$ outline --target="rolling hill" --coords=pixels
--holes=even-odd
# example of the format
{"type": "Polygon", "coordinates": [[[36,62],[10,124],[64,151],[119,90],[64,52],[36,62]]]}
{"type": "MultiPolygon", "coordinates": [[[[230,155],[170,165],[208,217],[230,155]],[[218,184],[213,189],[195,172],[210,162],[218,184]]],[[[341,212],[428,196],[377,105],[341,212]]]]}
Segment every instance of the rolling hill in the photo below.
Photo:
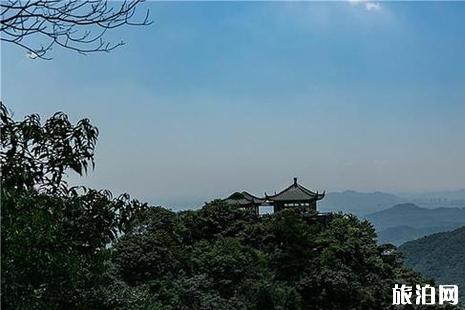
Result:
{"type": "Polygon", "coordinates": [[[431,234],[439,232],[449,231],[465,225],[465,208],[441,208],[431,209],[423,208],[410,203],[399,204],[391,208],[367,215],[366,218],[373,224],[377,231],[378,237],[380,243],[391,243],[399,245],[407,241],[413,240],[431,234]]]}
{"type": "MultiPolygon", "coordinates": [[[[398,249],[405,255],[405,263],[416,270],[436,280],[437,284],[455,284],[462,288],[461,293],[465,293],[465,227],[460,228],[449,232],[438,233],[405,243],[398,249]]],[[[464,294],[459,294],[463,300],[464,294]]]]}
{"type": "Polygon", "coordinates": [[[433,209],[436,208],[465,208],[465,190],[448,191],[440,192],[430,192],[416,194],[412,193],[393,194],[382,192],[373,192],[369,193],[348,190],[341,192],[331,192],[327,193],[325,198],[319,204],[320,211],[341,211],[347,213],[352,213],[356,215],[361,216],[387,209],[395,205],[405,203],[412,203],[423,208],[433,209]]]}
{"type": "Polygon", "coordinates": [[[349,190],[341,192],[329,192],[324,199],[319,202],[318,208],[322,211],[330,211],[334,212],[341,211],[347,213],[352,213],[359,216],[385,209],[397,204],[410,201],[406,199],[398,197],[395,195],[381,192],[365,193],[349,190]]]}

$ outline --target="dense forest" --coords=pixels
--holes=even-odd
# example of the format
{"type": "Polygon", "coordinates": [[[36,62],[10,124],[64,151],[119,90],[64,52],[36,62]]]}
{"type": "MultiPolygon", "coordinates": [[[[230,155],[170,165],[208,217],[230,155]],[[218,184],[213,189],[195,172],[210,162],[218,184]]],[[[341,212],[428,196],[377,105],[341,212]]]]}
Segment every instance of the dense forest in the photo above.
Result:
{"type": "Polygon", "coordinates": [[[152,207],[131,199],[127,194],[114,198],[110,192],[67,185],[66,175],[70,173],[86,174],[94,165],[94,151],[99,131],[86,119],[73,124],[64,113],[57,113],[43,123],[38,115],[31,115],[20,121],[13,120],[3,104],[1,108],[2,220],[1,284],[3,309],[292,309],[382,309],[399,308],[391,305],[394,283],[414,285],[430,282],[418,273],[404,266],[396,247],[377,244],[375,231],[370,223],[350,215],[336,214],[328,225],[321,224],[315,214],[284,210],[273,215],[260,217],[251,212],[213,201],[199,210],[176,213],[160,207],[152,207]]]}
{"type": "MultiPolygon", "coordinates": [[[[405,255],[405,261],[407,265],[422,273],[435,279],[442,284],[455,284],[459,286],[459,289],[465,287],[465,226],[454,231],[439,233],[424,237],[420,239],[408,242],[400,247],[401,252],[405,255]]],[[[460,295],[463,301],[463,288],[460,295]]]]}

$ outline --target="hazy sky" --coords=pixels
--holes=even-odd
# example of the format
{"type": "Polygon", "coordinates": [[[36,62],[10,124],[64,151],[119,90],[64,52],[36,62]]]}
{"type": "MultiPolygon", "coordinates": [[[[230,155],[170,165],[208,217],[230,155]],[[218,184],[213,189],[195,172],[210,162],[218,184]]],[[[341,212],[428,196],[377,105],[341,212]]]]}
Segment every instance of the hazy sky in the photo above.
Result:
{"type": "Polygon", "coordinates": [[[21,49],[2,45],[2,99],[18,118],[33,112],[48,116],[58,110],[66,112],[75,120],[88,116],[100,130],[95,172],[79,182],[99,188],[108,188],[116,193],[127,192],[141,199],[162,203],[193,199],[206,200],[244,189],[258,194],[280,190],[297,175],[303,184],[315,190],[414,191],[465,188],[465,3],[398,3],[301,3],[271,2],[267,3],[149,2],[154,25],[143,28],[117,29],[108,38],[127,41],[127,45],[109,54],[83,56],[56,49],[53,61],[30,60],[21,49]]]}

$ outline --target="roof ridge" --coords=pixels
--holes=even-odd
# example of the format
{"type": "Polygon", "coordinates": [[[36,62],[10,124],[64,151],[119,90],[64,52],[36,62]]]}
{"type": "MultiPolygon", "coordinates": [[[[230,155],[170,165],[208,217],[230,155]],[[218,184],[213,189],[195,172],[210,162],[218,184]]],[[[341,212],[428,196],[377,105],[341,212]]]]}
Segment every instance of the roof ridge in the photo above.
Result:
{"type": "MultiPolygon", "coordinates": [[[[253,199],[260,200],[265,200],[265,198],[259,197],[249,193],[250,192],[244,191],[240,192],[244,195],[248,195],[249,196],[253,199]]],[[[247,199],[246,197],[245,199],[247,199]]]]}
{"type": "Polygon", "coordinates": [[[289,199],[293,200],[297,200],[296,195],[301,197],[301,199],[312,199],[320,200],[325,196],[325,192],[321,193],[313,191],[309,189],[298,183],[296,178],[294,178],[294,183],[284,189],[278,193],[270,196],[266,195],[266,199],[275,200],[289,199]]]}
{"type": "Polygon", "coordinates": [[[272,198],[277,196],[287,191],[291,188],[295,186],[295,184],[291,184],[291,185],[277,193],[276,193],[273,195],[266,195],[267,198],[272,198]]]}
{"type": "Polygon", "coordinates": [[[311,190],[310,190],[303,186],[299,184],[296,185],[303,191],[313,195],[315,195],[319,192],[315,192],[311,190]]]}

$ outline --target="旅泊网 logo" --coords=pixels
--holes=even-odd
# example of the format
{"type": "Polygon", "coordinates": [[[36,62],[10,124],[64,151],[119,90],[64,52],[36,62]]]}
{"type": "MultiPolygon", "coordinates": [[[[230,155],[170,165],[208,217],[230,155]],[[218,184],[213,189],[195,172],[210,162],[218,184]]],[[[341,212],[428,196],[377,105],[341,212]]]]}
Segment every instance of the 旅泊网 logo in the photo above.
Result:
{"type": "Polygon", "coordinates": [[[395,305],[407,305],[411,304],[420,305],[437,305],[435,304],[443,305],[447,304],[456,305],[458,304],[458,285],[439,285],[438,289],[429,285],[420,286],[416,284],[415,289],[411,286],[395,284],[394,288],[392,290],[393,297],[392,304],[395,305]]]}

